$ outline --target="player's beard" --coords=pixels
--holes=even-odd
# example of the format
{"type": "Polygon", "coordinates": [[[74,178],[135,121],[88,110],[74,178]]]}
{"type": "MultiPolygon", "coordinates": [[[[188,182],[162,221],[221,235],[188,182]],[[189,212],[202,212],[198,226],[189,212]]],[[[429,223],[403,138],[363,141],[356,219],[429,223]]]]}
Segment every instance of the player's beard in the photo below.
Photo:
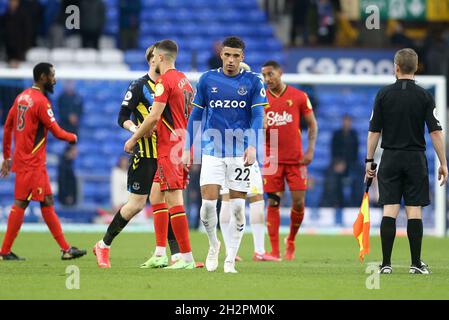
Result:
{"type": "Polygon", "coordinates": [[[45,91],[51,93],[55,92],[54,91],[54,85],[50,83],[46,83],[44,86],[45,91]]]}
{"type": "Polygon", "coordinates": [[[155,72],[158,74],[162,73],[160,71],[160,67],[158,64],[155,68],[155,72]]]}

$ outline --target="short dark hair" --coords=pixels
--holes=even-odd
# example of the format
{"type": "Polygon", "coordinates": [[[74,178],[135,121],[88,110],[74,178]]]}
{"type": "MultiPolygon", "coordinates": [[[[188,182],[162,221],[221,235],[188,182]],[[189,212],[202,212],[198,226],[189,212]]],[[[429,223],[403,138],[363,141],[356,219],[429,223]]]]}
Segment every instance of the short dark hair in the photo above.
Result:
{"type": "Polygon", "coordinates": [[[406,74],[413,74],[417,71],[418,65],[418,55],[413,49],[407,48],[400,50],[396,52],[394,59],[394,63],[399,66],[401,73],[406,74]]]}
{"type": "Polygon", "coordinates": [[[149,64],[151,56],[154,54],[154,50],[159,44],[159,42],[157,42],[147,48],[145,55],[146,60],[149,64]]]}
{"type": "Polygon", "coordinates": [[[50,73],[50,69],[53,68],[53,65],[49,63],[43,62],[39,63],[33,68],[33,78],[35,82],[39,81],[40,78],[42,74],[49,75],[50,73]]]}
{"type": "Polygon", "coordinates": [[[275,69],[281,69],[281,65],[276,61],[272,60],[269,60],[264,63],[262,67],[270,67],[270,66],[274,68],[275,69]]]}
{"type": "Polygon", "coordinates": [[[240,38],[236,36],[230,36],[226,38],[225,38],[221,45],[224,47],[236,48],[244,50],[245,49],[245,45],[244,41],[240,38]]]}
{"type": "Polygon", "coordinates": [[[176,42],[172,40],[167,39],[159,42],[156,46],[157,49],[166,52],[174,58],[175,58],[178,52],[178,46],[176,42]]]}

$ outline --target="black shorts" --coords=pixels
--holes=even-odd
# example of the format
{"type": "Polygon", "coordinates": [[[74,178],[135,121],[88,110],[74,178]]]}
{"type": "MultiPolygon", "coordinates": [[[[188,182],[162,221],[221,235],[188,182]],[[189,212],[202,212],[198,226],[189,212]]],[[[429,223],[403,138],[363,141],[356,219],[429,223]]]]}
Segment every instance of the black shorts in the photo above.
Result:
{"type": "Polygon", "coordinates": [[[379,205],[400,204],[403,196],[405,206],[426,206],[430,204],[429,188],[428,165],[424,151],[414,151],[392,150],[385,149],[382,156],[378,174],[379,196],[379,205]]]}
{"type": "Polygon", "coordinates": [[[157,170],[157,159],[151,158],[140,157],[135,154],[130,157],[129,163],[128,176],[127,186],[129,192],[135,194],[146,195],[150,194],[154,177],[157,170]]]}

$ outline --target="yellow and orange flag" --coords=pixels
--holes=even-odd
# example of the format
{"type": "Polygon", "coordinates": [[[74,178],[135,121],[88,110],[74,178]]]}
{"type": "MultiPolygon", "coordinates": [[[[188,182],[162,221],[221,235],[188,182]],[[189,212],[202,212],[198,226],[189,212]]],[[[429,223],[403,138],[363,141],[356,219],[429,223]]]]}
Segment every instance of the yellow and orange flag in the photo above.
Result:
{"type": "MultiPolygon", "coordinates": [[[[368,178],[366,182],[366,187],[362,202],[359,213],[356,220],[353,225],[353,233],[358,243],[360,248],[359,257],[361,262],[363,262],[365,254],[369,254],[370,246],[369,240],[370,224],[370,219],[369,196],[368,192],[371,185],[373,181],[373,178],[368,178]]],[[[371,170],[376,170],[378,164],[373,162],[371,164],[371,170]]]]}
{"type": "Polygon", "coordinates": [[[359,212],[356,220],[353,225],[353,233],[358,243],[360,248],[359,257],[361,262],[363,262],[365,254],[369,254],[370,246],[370,215],[369,200],[369,196],[368,192],[365,192],[359,212]]]}

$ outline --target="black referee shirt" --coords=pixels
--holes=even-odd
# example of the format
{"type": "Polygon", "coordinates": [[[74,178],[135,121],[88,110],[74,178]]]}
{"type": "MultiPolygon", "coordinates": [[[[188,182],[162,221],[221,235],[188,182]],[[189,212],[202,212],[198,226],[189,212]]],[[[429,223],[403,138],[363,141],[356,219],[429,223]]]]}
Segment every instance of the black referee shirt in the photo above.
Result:
{"type": "Polygon", "coordinates": [[[381,147],[384,149],[391,149],[417,151],[425,151],[424,125],[426,122],[429,132],[438,130],[442,130],[440,123],[436,116],[435,102],[433,96],[426,90],[415,84],[415,80],[401,79],[393,84],[385,87],[380,90],[376,97],[373,110],[370,121],[369,131],[374,132],[382,132],[382,142],[381,147]]]}

